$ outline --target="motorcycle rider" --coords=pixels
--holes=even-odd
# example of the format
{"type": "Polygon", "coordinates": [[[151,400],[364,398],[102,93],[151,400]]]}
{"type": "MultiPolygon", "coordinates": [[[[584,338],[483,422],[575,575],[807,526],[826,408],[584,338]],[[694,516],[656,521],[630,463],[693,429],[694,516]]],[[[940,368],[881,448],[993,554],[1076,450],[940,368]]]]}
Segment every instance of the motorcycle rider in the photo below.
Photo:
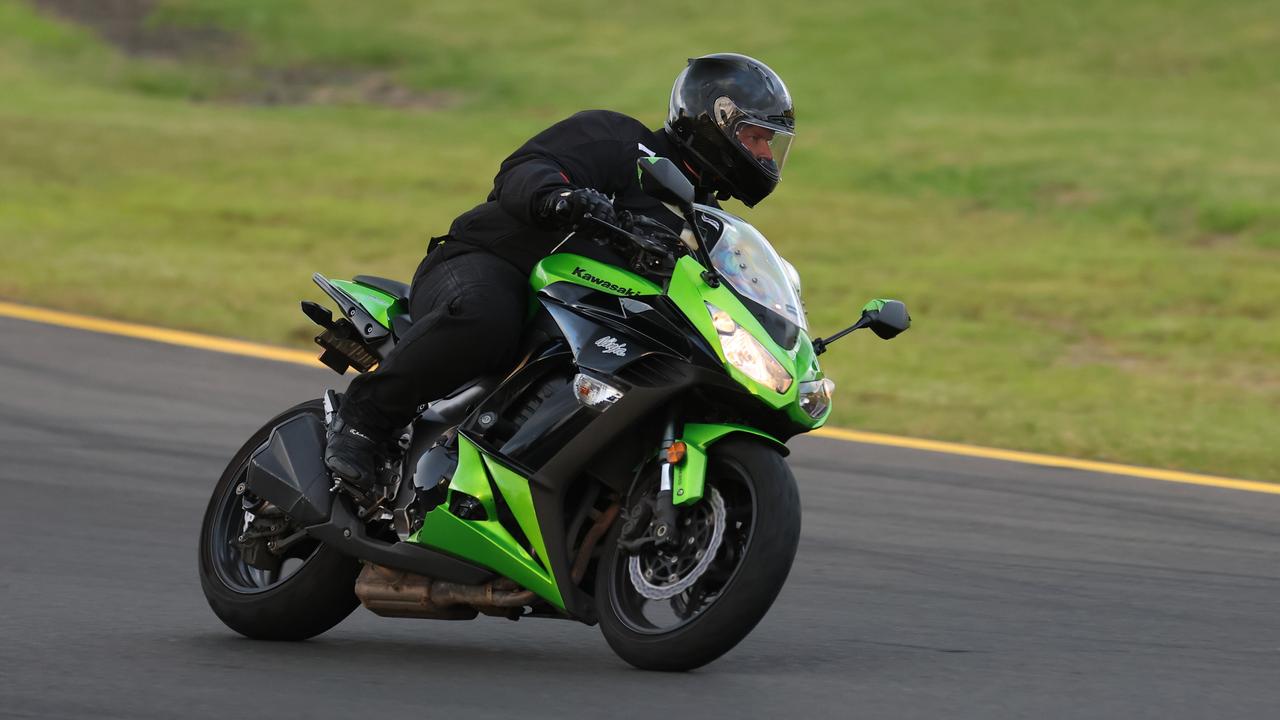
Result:
{"type": "Polygon", "coordinates": [[[791,97],[780,77],[763,63],[743,55],[727,53],[692,58],[673,83],[666,126],[655,132],[631,117],[604,110],[581,111],[531,138],[502,163],[487,200],[454,220],[447,235],[433,240],[412,281],[409,302],[412,325],[376,370],[353,378],[331,429],[324,461],[333,472],[364,491],[373,487],[380,449],[430,401],[480,375],[508,370],[514,363],[528,303],[528,276],[538,261],[564,244],[563,250],[598,257],[602,250],[576,237],[593,231],[584,221],[587,215],[616,224],[618,212],[625,210],[655,218],[679,233],[685,221],[640,190],[635,161],[645,155],[671,158],[695,186],[700,203],[733,197],[751,208],[771,193],[778,183],[795,128],[791,97]],[[566,240],[566,232],[582,229],[566,240]]]}

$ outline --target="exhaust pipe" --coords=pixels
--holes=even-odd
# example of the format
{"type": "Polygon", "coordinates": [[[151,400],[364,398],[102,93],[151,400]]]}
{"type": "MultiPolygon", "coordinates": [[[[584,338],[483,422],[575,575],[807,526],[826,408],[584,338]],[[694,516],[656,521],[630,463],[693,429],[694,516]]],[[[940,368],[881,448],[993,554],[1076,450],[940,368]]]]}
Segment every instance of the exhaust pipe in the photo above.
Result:
{"type": "Polygon", "coordinates": [[[356,582],[355,592],[364,607],[380,616],[459,620],[473,619],[480,613],[509,617],[518,616],[520,608],[535,601],[537,595],[531,591],[518,589],[509,580],[501,579],[482,585],[462,585],[370,563],[366,564],[356,582]]]}

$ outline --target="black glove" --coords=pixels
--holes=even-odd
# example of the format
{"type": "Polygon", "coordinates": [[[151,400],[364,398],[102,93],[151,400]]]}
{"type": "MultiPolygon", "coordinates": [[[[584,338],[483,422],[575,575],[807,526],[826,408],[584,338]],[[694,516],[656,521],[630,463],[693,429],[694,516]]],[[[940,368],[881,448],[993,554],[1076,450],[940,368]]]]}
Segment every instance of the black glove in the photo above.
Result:
{"type": "Polygon", "coordinates": [[[563,230],[578,229],[583,223],[587,215],[611,224],[617,224],[617,217],[612,204],[608,197],[599,191],[588,188],[570,189],[566,188],[552,191],[541,201],[539,216],[548,226],[563,230]]]}

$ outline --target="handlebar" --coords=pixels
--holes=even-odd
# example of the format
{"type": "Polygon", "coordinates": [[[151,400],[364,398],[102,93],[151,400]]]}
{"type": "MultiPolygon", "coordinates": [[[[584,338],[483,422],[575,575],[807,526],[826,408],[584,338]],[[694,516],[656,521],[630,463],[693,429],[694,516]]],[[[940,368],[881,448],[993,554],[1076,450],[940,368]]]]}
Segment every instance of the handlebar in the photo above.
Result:
{"type": "Polygon", "coordinates": [[[644,252],[667,257],[674,257],[675,246],[683,247],[682,243],[668,243],[657,237],[638,234],[588,214],[583,219],[590,222],[598,228],[606,231],[615,238],[627,240],[644,252]]]}
{"type": "MultiPolygon", "coordinates": [[[[639,248],[640,252],[631,258],[632,268],[641,271],[651,271],[668,270],[673,268],[678,256],[692,254],[706,268],[701,274],[702,279],[712,288],[718,287],[721,281],[719,275],[714,269],[705,243],[695,227],[694,233],[698,240],[696,248],[691,251],[679,237],[673,234],[670,241],[665,241],[660,237],[637,234],[597,218],[588,213],[582,218],[607,231],[611,237],[629,240],[632,245],[626,250],[639,248]]],[[[627,213],[627,217],[633,217],[654,223],[666,230],[666,226],[646,216],[627,213]]],[[[697,222],[689,215],[687,222],[697,222]]]]}

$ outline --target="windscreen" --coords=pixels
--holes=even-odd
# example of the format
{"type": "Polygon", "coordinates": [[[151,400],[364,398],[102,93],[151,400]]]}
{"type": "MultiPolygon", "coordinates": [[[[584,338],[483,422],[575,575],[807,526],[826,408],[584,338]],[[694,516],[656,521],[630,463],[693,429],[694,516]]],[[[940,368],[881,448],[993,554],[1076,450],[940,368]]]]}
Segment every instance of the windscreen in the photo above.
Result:
{"type": "Polygon", "coordinates": [[[698,209],[707,228],[713,231],[710,235],[715,238],[716,224],[720,225],[718,239],[713,242],[710,253],[713,266],[717,273],[740,295],[802,330],[808,329],[798,290],[791,281],[785,262],[763,236],[745,221],[718,209],[699,205],[698,209]]]}

